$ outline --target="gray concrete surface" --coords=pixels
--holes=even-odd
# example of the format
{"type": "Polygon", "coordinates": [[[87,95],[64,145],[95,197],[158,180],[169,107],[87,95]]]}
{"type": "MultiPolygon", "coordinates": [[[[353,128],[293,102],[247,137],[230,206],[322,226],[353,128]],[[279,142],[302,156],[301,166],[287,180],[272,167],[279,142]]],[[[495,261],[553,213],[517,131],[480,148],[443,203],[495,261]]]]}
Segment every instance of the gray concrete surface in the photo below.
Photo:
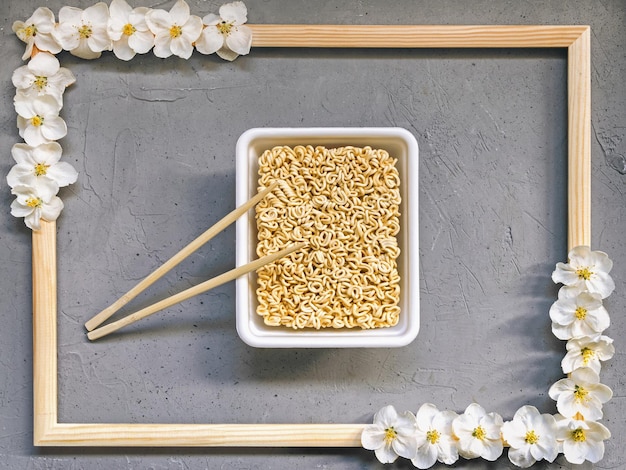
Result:
{"type": "MultiPolygon", "coordinates": [[[[558,378],[565,344],[551,336],[548,310],[558,290],[549,279],[555,263],[566,259],[566,52],[559,50],[425,50],[419,51],[257,50],[231,64],[195,54],[190,60],[160,60],[149,54],[124,64],[110,54],[90,63],[61,53],[60,61],[75,73],[78,82],[66,93],[63,114],[70,128],[62,143],[67,158],[80,172],[79,182],[61,192],[67,207],[59,221],[59,420],[69,422],[370,422],[374,412],[386,404],[415,411],[424,401],[461,412],[473,400],[509,419],[520,405],[531,404],[548,413],[556,410],[546,391],[558,378]],[[87,342],[82,324],[234,207],[234,145],[241,132],[256,126],[402,126],[414,133],[420,145],[420,259],[422,328],[417,340],[407,348],[375,350],[260,350],[247,347],[235,334],[233,284],[225,285],[97,343],[87,342]]],[[[626,469],[624,384],[626,244],[624,237],[626,126],[626,4],[621,0],[591,1],[308,1],[247,0],[250,23],[467,24],[590,24],[592,29],[593,248],[607,251],[615,262],[616,291],[607,301],[617,353],[603,368],[602,379],[616,394],[605,407],[605,422],[614,434],[597,469],[626,469]]],[[[0,330],[0,469],[201,469],[382,468],[372,453],[359,449],[135,449],[33,448],[32,443],[32,353],[30,234],[21,221],[9,216],[10,190],[1,179],[0,243],[2,326],[0,330]]],[[[12,71],[21,65],[22,44],[11,32],[12,21],[27,18],[40,5],[58,12],[66,0],[4,0],[0,6],[1,61],[0,167],[5,175],[11,166],[10,149],[19,140],[13,108],[12,71]]],[[[229,228],[134,303],[141,306],[226,270],[234,264],[234,228],[229,228]]],[[[495,463],[459,461],[454,468],[481,469],[513,468],[505,456],[495,463]]],[[[191,11],[201,16],[218,9],[218,1],[190,0],[191,11]]],[[[535,468],[578,469],[562,459],[535,468]]],[[[141,0],[132,5],[169,8],[173,2],[141,0]]],[[[95,2],[73,0],[72,5],[86,8],[95,2]]]]}

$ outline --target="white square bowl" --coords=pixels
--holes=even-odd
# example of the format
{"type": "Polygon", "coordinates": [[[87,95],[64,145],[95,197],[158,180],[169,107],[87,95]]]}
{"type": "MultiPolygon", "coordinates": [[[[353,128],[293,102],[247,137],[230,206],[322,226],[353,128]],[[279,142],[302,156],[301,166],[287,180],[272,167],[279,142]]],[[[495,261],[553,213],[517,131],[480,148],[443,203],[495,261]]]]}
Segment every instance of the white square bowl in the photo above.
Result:
{"type": "MultiPolygon", "coordinates": [[[[363,330],[359,328],[294,329],[283,327],[265,325],[262,317],[256,313],[258,302],[256,293],[257,283],[256,272],[242,276],[236,280],[236,326],[240,338],[250,346],[269,348],[316,348],[399,347],[407,345],[418,335],[420,319],[419,303],[418,234],[418,145],[413,135],[405,129],[397,128],[253,128],[243,133],[238,140],[236,148],[236,205],[240,206],[256,194],[258,185],[258,161],[263,152],[276,146],[321,145],[330,148],[346,146],[363,147],[368,146],[385,150],[397,160],[397,167],[401,181],[400,230],[397,236],[401,252],[397,261],[400,278],[400,318],[398,324],[392,327],[363,330]]],[[[236,265],[240,266],[256,259],[257,231],[255,213],[251,210],[236,221],[236,265]]]]}

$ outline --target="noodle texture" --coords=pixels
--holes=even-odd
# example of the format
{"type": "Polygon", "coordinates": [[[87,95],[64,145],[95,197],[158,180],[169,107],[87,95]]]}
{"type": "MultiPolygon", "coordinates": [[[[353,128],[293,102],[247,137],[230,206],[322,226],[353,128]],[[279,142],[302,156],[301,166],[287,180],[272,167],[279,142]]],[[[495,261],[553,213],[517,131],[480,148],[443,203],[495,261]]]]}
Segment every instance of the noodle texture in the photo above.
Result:
{"type": "Polygon", "coordinates": [[[278,180],[280,185],[256,206],[256,220],[258,232],[257,255],[261,256],[276,252],[295,242],[306,241],[308,246],[257,270],[257,314],[262,316],[266,325],[294,328],[355,328],[370,329],[396,325],[399,319],[400,278],[397,267],[397,259],[400,252],[396,236],[399,231],[400,181],[395,159],[382,149],[344,147],[331,149],[320,146],[278,146],[264,152],[259,159],[259,191],[278,180]]]}

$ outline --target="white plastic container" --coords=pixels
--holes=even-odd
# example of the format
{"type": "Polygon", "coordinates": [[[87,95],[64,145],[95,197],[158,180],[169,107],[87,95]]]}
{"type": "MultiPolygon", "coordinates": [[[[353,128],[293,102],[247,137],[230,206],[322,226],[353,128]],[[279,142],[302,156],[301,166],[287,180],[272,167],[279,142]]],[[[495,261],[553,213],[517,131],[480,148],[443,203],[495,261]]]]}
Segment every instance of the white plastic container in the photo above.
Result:
{"type": "MultiPolygon", "coordinates": [[[[400,347],[411,343],[418,334],[420,322],[419,295],[418,172],[418,145],[413,135],[405,129],[397,128],[254,128],[243,133],[238,140],[236,150],[236,205],[240,206],[256,194],[258,179],[258,159],[263,152],[276,146],[321,145],[330,148],[345,146],[381,148],[397,159],[397,167],[401,181],[400,230],[397,237],[401,253],[397,261],[400,278],[400,321],[393,327],[364,330],[359,328],[347,329],[293,329],[285,327],[267,326],[256,312],[258,303],[256,294],[257,282],[255,272],[242,276],[236,280],[236,323],[238,334],[244,342],[253,347],[278,348],[303,348],[400,347]]],[[[256,259],[257,232],[254,209],[238,219],[236,226],[236,265],[240,266],[256,259]]]]}

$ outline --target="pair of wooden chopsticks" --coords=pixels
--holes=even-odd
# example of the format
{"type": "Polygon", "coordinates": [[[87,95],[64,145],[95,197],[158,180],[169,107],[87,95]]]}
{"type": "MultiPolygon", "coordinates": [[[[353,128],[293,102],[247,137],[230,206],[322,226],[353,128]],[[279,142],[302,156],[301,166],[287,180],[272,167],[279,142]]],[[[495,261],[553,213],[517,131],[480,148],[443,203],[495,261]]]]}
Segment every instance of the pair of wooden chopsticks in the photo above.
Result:
{"type": "Polygon", "coordinates": [[[156,303],[116,321],[104,326],[99,326],[130,301],[220,232],[232,223],[266,196],[278,185],[278,181],[276,181],[227,215],[194,240],[111,305],[86,322],[85,326],[88,331],[87,337],[91,340],[95,340],[159,311],[232,280],[242,275],[256,270],[265,265],[273,262],[303,247],[307,243],[297,243],[273,254],[267,255],[245,265],[236,268],[156,303]]]}

